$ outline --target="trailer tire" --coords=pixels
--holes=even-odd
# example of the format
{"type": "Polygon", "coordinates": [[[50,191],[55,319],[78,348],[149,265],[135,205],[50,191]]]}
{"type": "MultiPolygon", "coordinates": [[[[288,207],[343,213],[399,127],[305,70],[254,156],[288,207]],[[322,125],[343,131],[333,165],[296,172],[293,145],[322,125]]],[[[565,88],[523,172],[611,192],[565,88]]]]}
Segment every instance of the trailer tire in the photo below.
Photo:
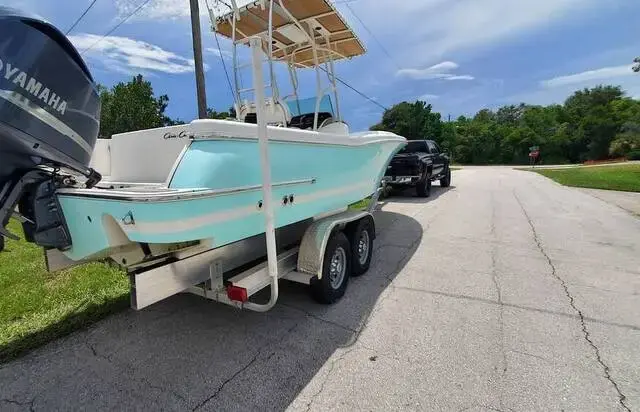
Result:
{"type": "Polygon", "coordinates": [[[5,247],[5,241],[4,236],[0,235],[0,251],[3,251],[5,247]]]}
{"type": "Polygon", "coordinates": [[[373,242],[375,235],[374,227],[370,218],[366,217],[353,224],[351,228],[346,231],[351,244],[352,263],[351,268],[351,276],[359,276],[365,273],[369,268],[373,253],[373,242]]]}
{"type": "Polygon", "coordinates": [[[313,298],[318,302],[328,304],[333,303],[340,299],[345,293],[350,275],[351,265],[351,249],[349,241],[344,233],[340,232],[336,232],[330,238],[325,249],[323,260],[322,276],[320,280],[315,275],[311,280],[310,287],[313,298]]]}

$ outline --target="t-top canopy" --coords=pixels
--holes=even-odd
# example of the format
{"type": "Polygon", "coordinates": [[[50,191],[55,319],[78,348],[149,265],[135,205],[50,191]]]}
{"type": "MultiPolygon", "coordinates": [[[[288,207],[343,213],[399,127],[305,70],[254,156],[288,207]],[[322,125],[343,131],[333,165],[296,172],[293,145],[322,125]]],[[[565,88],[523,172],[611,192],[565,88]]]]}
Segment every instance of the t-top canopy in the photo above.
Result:
{"type": "MultiPolygon", "coordinates": [[[[318,65],[328,61],[354,57],[365,53],[364,47],[358,38],[335,8],[326,0],[273,0],[273,59],[290,63],[300,67],[311,67],[315,65],[312,47],[309,38],[312,32],[318,48],[318,65]],[[309,36],[305,35],[303,28],[309,36]]],[[[263,43],[268,54],[267,44],[269,29],[269,5],[271,0],[254,1],[239,9],[239,17],[236,21],[236,41],[258,35],[264,39],[263,43]]],[[[232,12],[217,18],[215,31],[226,37],[232,38],[234,13],[232,12]]]]}

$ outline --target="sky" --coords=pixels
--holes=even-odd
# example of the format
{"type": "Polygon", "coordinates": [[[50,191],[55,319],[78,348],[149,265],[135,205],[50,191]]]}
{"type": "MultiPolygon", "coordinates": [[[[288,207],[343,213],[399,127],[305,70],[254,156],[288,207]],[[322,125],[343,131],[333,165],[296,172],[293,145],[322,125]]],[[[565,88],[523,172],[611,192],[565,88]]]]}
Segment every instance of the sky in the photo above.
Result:
{"type": "MultiPolygon", "coordinates": [[[[481,109],[523,102],[531,104],[561,103],[575,90],[600,84],[620,85],[629,97],[640,99],[640,75],[631,71],[633,58],[640,55],[640,38],[637,32],[637,18],[640,14],[640,0],[336,0],[336,6],[365,45],[367,54],[336,64],[336,73],[343,80],[385,107],[404,101],[425,100],[446,118],[473,114],[481,109]]],[[[98,83],[109,86],[141,73],[151,81],[156,95],[167,94],[170,98],[167,115],[186,121],[193,120],[197,115],[189,7],[189,0],[151,0],[107,37],[101,38],[145,0],[95,0],[95,4],[68,36],[82,53],[98,83]]],[[[200,2],[208,106],[220,111],[227,109],[233,101],[222,63],[230,64],[230,42],[221,37],[219,49],[211,31],[205,1],[200,2]]],[[[0,0],[0,4],[35,13],[65,32],[93,0],[0,0]]],[[[366,129],[380,120],[383,109],[344,87],[339,88],[342,115],[354,131],[366,129]]],[[[311,97],[315,87],[313,73],[307,70],[298,77],[306,96],[311,97]]],[[[279,68],[279,79],[286,80],[286,69],[279,68]]],[[[208,0],[213,7],[217,0],[208,0]]]]}

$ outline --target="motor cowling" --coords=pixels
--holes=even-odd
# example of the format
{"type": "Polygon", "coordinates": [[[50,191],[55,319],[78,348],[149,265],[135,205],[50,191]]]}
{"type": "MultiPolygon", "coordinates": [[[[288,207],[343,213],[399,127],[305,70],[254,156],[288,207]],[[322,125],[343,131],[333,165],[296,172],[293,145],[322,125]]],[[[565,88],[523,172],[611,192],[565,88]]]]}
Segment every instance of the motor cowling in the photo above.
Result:
{"type": "Polygon", "coordinates": [[[23,208],[24,198],[37,199],[42,197],[36,193],[44,180],[50,180],[56,187],[62,180],[59,175],[61,169],[70,170],[87,177],[89,184],[94,184],[100,177],[88,167],[99,130],[100,101],[96,85],[85,63],[76,49],[62,32],[49,23],[37,17],[10,8],[0,7],[0,92],[0,235],[7,232],[3,229],[18,204],[23,208]]]}

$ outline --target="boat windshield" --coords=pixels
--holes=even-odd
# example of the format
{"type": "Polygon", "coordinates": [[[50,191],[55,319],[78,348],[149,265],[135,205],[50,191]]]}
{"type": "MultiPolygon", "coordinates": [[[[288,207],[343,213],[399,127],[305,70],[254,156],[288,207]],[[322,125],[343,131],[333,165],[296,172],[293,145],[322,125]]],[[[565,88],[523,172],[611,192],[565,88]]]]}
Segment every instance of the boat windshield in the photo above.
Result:
{"type": "MultiPolygon", "coordinates": [[[[292,116],[299,116],[305,114],[311,114],[315,113],[316,97],[310,97],[312,98],[300,99],[295,99],[286,101],[290,112],[292,116]]],[[[320,99],[319,113],[325,112],[330,113],[333,117],[334,113],[332,103],[329,95],[325,95],[320,99]]]]}

